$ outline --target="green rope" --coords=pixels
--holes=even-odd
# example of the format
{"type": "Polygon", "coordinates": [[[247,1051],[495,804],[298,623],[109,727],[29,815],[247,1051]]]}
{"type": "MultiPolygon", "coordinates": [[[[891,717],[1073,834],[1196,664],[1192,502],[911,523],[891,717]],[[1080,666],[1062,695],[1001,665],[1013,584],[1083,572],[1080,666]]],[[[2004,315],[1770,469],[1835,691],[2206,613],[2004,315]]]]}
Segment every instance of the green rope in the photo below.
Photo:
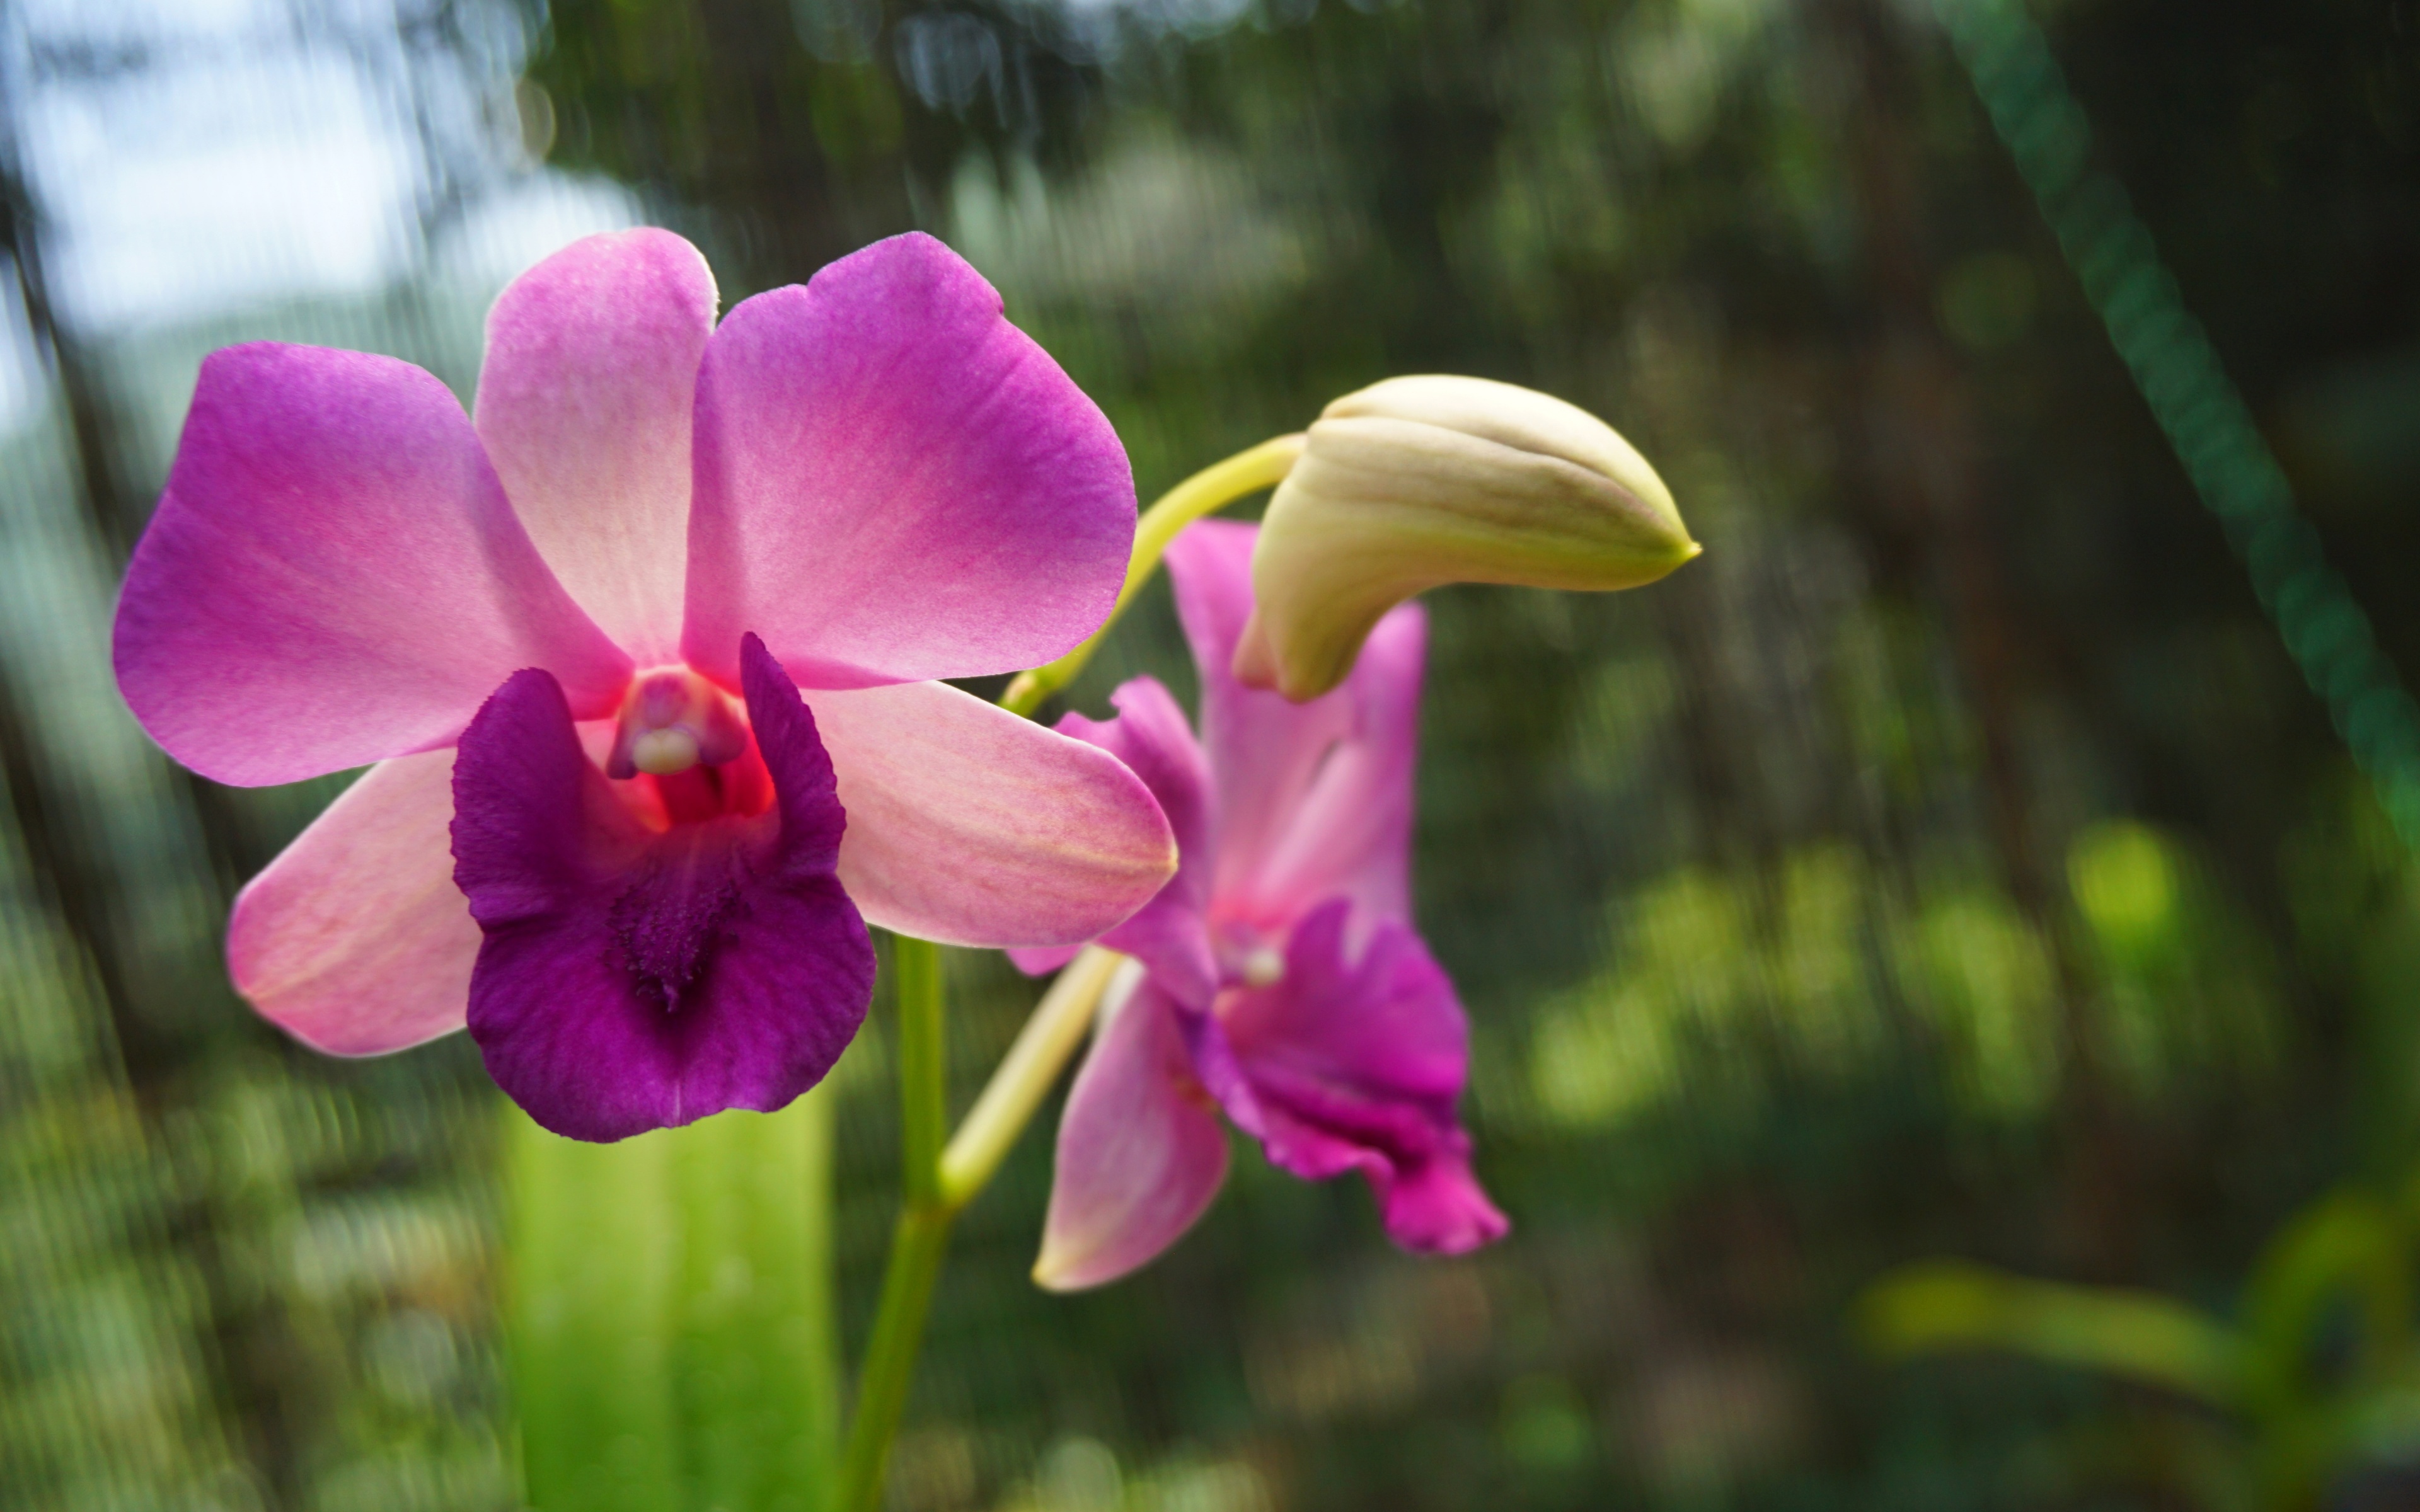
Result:
{"type": "Polygon", "coordinates": [[[2318,533],[2297,509],[2289,483],[2201,325],[2184,307],[2177,283],[2117,178],[2090,163],[2091,130],[2040,28],[2017,0],[1934,0],[1934,8],[1993,121],[2118,350],[2207,508],[2215,516],[2248,572],[2257,597],[2407,845],[2420,850],[2420,710],[2377,643],[2369,619],[2324,555],[2318,533]]]}

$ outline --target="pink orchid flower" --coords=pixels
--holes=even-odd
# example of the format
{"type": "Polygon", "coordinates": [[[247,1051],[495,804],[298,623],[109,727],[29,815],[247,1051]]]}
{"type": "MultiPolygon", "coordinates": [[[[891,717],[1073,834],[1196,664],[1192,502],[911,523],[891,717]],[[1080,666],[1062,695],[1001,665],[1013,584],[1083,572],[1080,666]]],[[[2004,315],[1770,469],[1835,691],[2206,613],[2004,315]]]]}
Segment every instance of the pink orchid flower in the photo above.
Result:
{"type": "MultiPolygon", "coordinates": [[[[1153,789],[1180,841],[1180,869],[1154,900],[1099,941],[1137,958],[1145,975],[1109,1011],[1075,1082],[1058,1135],[1055,1181],[1035,1279],[1058,1290],[1095,1286],[1132,1272],[1172,1243],[1206,1208],[1223,1180],[1229,1150],[1217,1110],[1261,1142],[1274,1165],[1311,1180],[1359,1170],[1374,1189],[1389,1235],[1410,1250],[1460,1254],[1502,1236],[1509,1225],[1475,1181],[1455,1105],[1467,1075],[1466,1021],[1450,982],[1411,926],[1408,872],[1418,708],[1425,649],[1424,611],[1406,604],[1383,617],[1342,687],[1301,705],[1237,684],[1229,671],[1252,609],[1253,526],[1213,521],[1195,524],[1171,545],[1166,559],[1202,685],[1202,744],[1163,686],[1146,676],[1120,687],[1111,721],[1067,716],[1059,728],[1117,755],[1153,789]]],[[[1011,952],[1027,971],[1050,970],[1073,952],[1036,949],[1011,952]]]]}
{"type": "Polygon", "coordinates": [[[115,628],[117,679],[134,714],[171,756],[234,785],[279,783],[375,764],[239,897],[229,927],[232,979],[261,1013],[314,1047],[348,1057],[398,1050],[467,1025],[497,1083],[548,1129],[608,1141],[729,1108],[778,1109],[823,1076],[863,1019],[875,969],[865,922],[969,946],[1090,938],[1135,910],[1172,872],[1171,834],[1145,788],[1109,754],[1017,718],[936,679],[1024,669],[1073,646],[1106,616],[1123,581],[1136,514],[1128,464],[1109,422],[1037,346],[1003,319],[996,292],[940,243],[915,234],[881,242],[715,317],[718,293],[703,256],[676,235],[644,230],[582,239],[517,279],[493,307],[473,419],[433,376],[388,357],[270,343],[230,347],[207,358],[163,500],[132,562],[115,628]]]}

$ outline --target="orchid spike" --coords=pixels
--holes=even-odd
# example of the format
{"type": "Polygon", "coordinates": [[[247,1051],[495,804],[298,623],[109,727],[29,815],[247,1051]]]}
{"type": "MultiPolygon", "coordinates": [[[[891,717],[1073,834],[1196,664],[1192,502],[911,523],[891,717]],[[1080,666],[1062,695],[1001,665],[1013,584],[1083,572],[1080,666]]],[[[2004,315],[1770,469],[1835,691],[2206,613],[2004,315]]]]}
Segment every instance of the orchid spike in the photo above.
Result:
{"type": "Polygon", "coordinates": [[[1002,318],[998,295],[942,244],[917,234],[883,241],[716,317],[717,291],[704,258],[678,236],[647,229],[582,239],[522,274],[493,307],[474,419],[427,372],[383,356],[266,343],[208,357],[164,495],[131,564],[115,628],[117,678],[132,712],[170,754],[208,778],[250,786],[371,767],[239,897],[229,929],[230,974],[259,1011],[312,1046],[342,1056],[387,1053],[467,1026],[500,1085],[551,1130],[604,1140],[734,1107],[777,1108],[825,1073],[863,1016],[874,969],[865,923],[969,946],[1090,939],[1149,900],[1174,869],[1171,832],[1145,787],[1106,752],[1032,725],[937,680],[1034,666],[1084,639],[1116,601],[1136,519],[1128,463],[1108,421],[1036,345],[1002,318]]]}
{"type": "MultiPolygon", "coordinates": [[[[1075,1083],[1058,1135],[1056,1177],[1035,1279],[1055,1290],[1096,1286],[1131,1272],[1171,1245],[1208,1205],[1223,1179],[1228,1150],[1216,1110],[1261,1142],[1274,1165],[1311,1180],[1359,1170],[1375,1191],[1389,1235],[1410,1250],[1453,1254],[1494,1241],[1509,1227],[1470,1174],[1470,1143],[1454,1112],[1467,1071],[1466,1022],[1451,984],[1411,925],[1408,872],[1418,710],[1426,621],[1416,604],[1386,614],[1344,686],[1303,705],[1238,685],[1228,671],[1250,612],[1254,526],[1204,520],[1179,535],[1167,553],[1179,611],[1202,683],[1201,742],[1161,684],[1139,677],[1116,690],[1117,718],[1100,723],[1071,714],[1060,728],[1117,755],[1153,789],[1180,841],[1180,868],[1156,898],[1100,940],[1140,964],[1110,989],[1100,1029],[1075,1083]]],[[[1073,952],[1036,949],[1011,952],[1027,971],[1049,970],[1073,952]]]]}
{"type": "Polygon", "coordinates": [[[1451,375],[1389,378],[1332,402],[1309,430],[1303,451],[1270,500],[1252,567],[1259,608],[1238,644],[1233,672],[1249,687],[1275,689],[1298,702],[1324,694],[1343,680],[1365,639],[1388,608],[1428,589],[1458,580],[1596,592],[1654,582],[1699,554],[1663,482],[1635,448],[1604,422],[1561,399],[1514,385],[1451,375]]]}

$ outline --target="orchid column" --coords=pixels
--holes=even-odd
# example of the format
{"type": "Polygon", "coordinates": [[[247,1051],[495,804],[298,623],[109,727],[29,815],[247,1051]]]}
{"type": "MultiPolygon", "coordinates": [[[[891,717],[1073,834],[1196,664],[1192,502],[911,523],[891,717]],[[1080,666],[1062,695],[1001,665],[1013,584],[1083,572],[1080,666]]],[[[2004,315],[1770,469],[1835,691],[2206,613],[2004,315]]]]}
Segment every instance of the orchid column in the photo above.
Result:
{"type": "MultiPolygon", "coordinates": [[[[309,1045],[339,1056],[389,1053],[467,1026],[496,1082],[544,1129],[582,1141],[648,1138],[588,1166],[523,1160],[551,1184],[520,1191],[515,1231],[591,1234],[580,1263],[638,1275],[657,1236],[717,1210],[708,1189],[760,1164],[738,1136],[657,1134],[727,1109],[781,1110],[826,1075],[865,1014],[875,965],[866,925],[967,946],[1081,942],[1124,919],[1174,871],[1170,829],[1144,786],[1109,754],[1035,726],[939,682],[1042,664],[1084,640],[1110,611],[1127,567],[1135,508],[1125,454],[1099,410],[1001,313],[994,291],[938,241],[897,237],[714,318],[718,297],[703,258],[676,236],[646,230],[581,241],[517,280],[492,312],[474,422],[427,373],[383,357],[262,343],[208,358],[164,495],[131,566],[116,625],[116,670],[130,706],[173,757],[233,784],[281,783],[372,763],[369,772],[242,893],[230,924],[230,971],[259,1011],[309,1045]]],[[[661,1324],[613,1286],[565,1295],[543,1337],[597,1342],[661,1324]]],[[[797,1115],[787,1149],[805,1199],[819,1189],[812,1114],[797,1115]]],[[[567,1458],[542,1412],[523,1421],[534,1473],[567,1458]]],[[[683,1504],[637,1477],[605,1478],[643,1505],[683,1504]]],[[[567,1487],[532,1486],[537,1505],[596,1509],[567,1487]]],[[[816,1264],[811,1232],[768,1250],[816,1264]]]]}

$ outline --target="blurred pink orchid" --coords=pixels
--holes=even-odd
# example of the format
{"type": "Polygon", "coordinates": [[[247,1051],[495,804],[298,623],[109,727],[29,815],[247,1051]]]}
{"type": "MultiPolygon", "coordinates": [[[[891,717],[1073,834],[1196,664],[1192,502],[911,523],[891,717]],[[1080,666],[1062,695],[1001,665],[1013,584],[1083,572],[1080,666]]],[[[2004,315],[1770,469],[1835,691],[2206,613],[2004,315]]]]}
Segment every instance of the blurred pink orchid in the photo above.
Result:
{"type": "Polygon", "coordinates": [[[258,1011],[309,1044],[341,1056],[391,1052],[468,1025],[498,1083],[545,1126],[604,1140],[734,1107],[778,1108],[823,1075],[863,1018],[875,966],[863,921],[962,945],[1091,938],[1151,897],[1173,868],[1170,831],[1144,787],[1114,759],[936,681],[1031,667],[1079,641],[1111,609],[1125,569],[1136,514],[1127,461],[1108,421],[1040,348],[1003,319],[995,291],[940,243],[915,234],[879,243],[715,317],[718,295],[704,258],[678,236],[644,229],[581,240],[517,279],[491,312],[473,421],[434,377],[387,357],[268,343],[207,358],[164,496],[131,565],[116,625],[116,666],[128,704],[173,757],[222,782],[265,785],[376,764],[241,894],[229,927],[231,975],[258,1011]]]}
{"type": "MultiPolygon", "coordinates": [[[[1193,525],[1170,547],[1166,559],[1203,691],[1200,745],[1168,690],[1150,677],[1126,682],[1112,698],[1120,717],[1102,723],[1071,714],[1059,728],[1117,755],[1152,788],[1179,838],[1181,866],[1157,897],[1099,941],[1140,962],[1143,979],[1118,988],[1072,1091],[1058,1134],[1055,1180],[1036,1280],[1066,1290],[1109,1282],[1154,1258],[1197,1219],[1222,1182],[1229,1154],[1218,1110],[1262,1142],[1273,1164],[1311,1180],[1359,1170],[1373,1185],[1389,1235],[1410,1250],[1456,1254],[1494,1241],[1509,1227],[1470,1174],[1468,1139],[1453,1111],[1466,1076],[1466,1021],[1450,983],[1409,922],[1408,868],[1418,706],[1425,648],[1424,611],[1409,604],[1384,615],[1343,687],[1301,705],[1238,685],[1229,671],[1250,614],[1254,526],[1211,521],[1193,525]]],[[[1037,949],[1011,952],[1027,971],[1049,970],[1074,952],[1037,949]]]]}

